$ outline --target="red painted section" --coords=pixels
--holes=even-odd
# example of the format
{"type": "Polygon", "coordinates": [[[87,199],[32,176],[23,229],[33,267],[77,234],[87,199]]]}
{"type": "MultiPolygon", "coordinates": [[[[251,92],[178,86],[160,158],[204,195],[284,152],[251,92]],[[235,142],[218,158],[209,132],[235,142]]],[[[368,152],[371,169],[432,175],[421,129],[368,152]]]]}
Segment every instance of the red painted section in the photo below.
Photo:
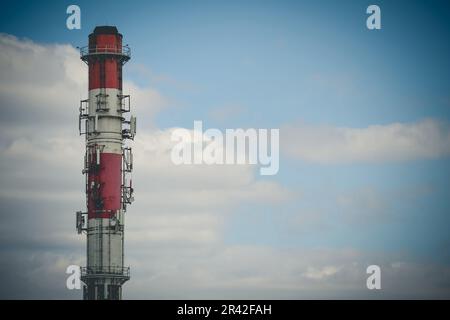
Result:
{"type": "Polygon", "coordinates": [[[98,34],[95,41],[97,45],[98,48],[107,48],[111,50],[110,48],[114,48],[114,50],[120,50],[122,45],[122,39],[120,35],[116,34],[98,34]]]}
{"type": "Polygon", "coordinates": [[[101,88],[115,88],[121,90],[122,88],[122,66],[120,62],[113,58],[106,58],[104,59],[92,60],[89,65],[89,90],[101,88]]]}
{"type": "Polygon", "coordinates": [[[100,153],[100,165],[95,167],[96,160],[94,156],[92,159],[92,163],[88,175],[88,218],[110,218],[121,206],[121,173],[122,155],[120,154],[108,153],[100,153]]]}
{"type": "MultiPolygon", "coordinates": [[[[120,58],[113,55],[105,56],[97,56],[93,55],[89,60],[89,90],[101,88],[111,88],[122,89],[122,64],[119,60],[120,58]]],[[[122,36],[119,34],[92,34],[89,38],[89,52],[121,52],[122,48],[122,36]]]]}

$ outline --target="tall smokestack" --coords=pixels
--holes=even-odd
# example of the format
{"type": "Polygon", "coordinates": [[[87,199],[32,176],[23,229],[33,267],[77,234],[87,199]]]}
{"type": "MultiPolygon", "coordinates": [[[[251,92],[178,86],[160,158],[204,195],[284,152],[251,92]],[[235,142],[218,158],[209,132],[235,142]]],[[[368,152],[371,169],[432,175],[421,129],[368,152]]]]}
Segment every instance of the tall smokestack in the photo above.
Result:
{"type": "Polygon", "coordinates": [[[89,67],[89,98],[80,102],[79,128],[81,134],[86,136],[86,149],[83,173],[86,178],[86,200],[87,212],[77,212],[76,223],[78,234],[87,233],[87,266],[81,269],[81,279],[84,283],[83,298],[89,300],[122,299],[122,286],[130,277],[129,267],[124,267],[124,218],[127,204],[133,202],[131,181],[132,159],[131,149],[125,145],[125,139],[133,139],[136,131],[136,120],[132,115],[126,120],[125,115],[130,112],[130,96],[122,94],[122,67],[130,58],[130,50],[128,46],[122,46],[122,36],[114,26],[97,26],[89,36],[89,46],[80,49],[81,58],[89,67]]]}

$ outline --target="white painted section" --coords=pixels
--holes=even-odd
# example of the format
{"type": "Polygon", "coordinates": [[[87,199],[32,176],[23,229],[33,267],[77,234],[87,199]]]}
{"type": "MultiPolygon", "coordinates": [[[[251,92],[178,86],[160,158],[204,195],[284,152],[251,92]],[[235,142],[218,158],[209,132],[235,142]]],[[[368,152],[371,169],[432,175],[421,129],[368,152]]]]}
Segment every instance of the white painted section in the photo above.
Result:
{"type": "Polygon", "coordinates": [[[122,94],[121,90],[107,88],[105,89],[94,89],[89,91],[89,97],[88,102],[89,108],[89,117],[87,127],[87,134],[86,136],[88,145],[97,144],[103,146],[102,152],[107,153],[115,153],[120,154],[122,151],[122,113],[120,112],[121,106],[121,100],[119,96],[122,94]]]}
{"type": "MultiPolygon", "coordinates": [[[[97,219],[89,219],[88,223],[87,250],[87,266],[93,268],[121,268],[124,266],[123,255],[123,238],[124,236],[123,231],[114,231],[110,228],[114,228],[111,219],[103,218],[99,218],[97,219]]],[[[123,224],[123,220],[119,216],[117,223],[123,224]]],[[[118,215],[123,217],[123,212],[118,215]]]]}

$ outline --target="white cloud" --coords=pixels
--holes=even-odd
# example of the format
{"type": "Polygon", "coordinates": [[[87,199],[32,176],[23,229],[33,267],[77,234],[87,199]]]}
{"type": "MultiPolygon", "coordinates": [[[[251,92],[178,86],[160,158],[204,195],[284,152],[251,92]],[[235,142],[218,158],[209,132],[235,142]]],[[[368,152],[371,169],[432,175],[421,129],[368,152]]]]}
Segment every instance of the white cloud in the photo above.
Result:
{"type": "Polygon", "coordinates": [[[414,123],[394,123],[386,125],[373,125],[366,128],[356,128],[325,126],[317,126],[302,124],[296,126],[290,125],[280,129],[281,149],[287,156],[309,162],[327,164],[358,163],[376,163],[438,158],[450,155],[450,124],[431,119],[425,119],[414,123]]]}
{"type": "Polygon", "coordinates": [[[222,237],[224,221],[229,213],[238,206],[245,203],[254,203],[272,205],[286,201],[292,197],[292,193],[277,183],[256,179],[254,166],[240,165],[173,165],[170,155],[172,147],[176,142],[171,141],[171,132],[177,128],[162,130],[145,131],[138,134],[133,145],[134,155],[134,162],[133,183],[135,190],[135,203],[131,206],[127,225],[130,234],[127,238],[130,243],[152,246],[156,243],[160,245],[175,245],[179,243],[203,246],[220,243],[222,237]]]}
{"type": "Polygon", "coordinates": [[[304,276],[307,278],[313,279],[317,279],[317,280],[326,278],[336,274],[339,270],[339,268],[335,266],[324,266],[326,267],[318,268],[308,267],[306,273],[305,271],[304,276]]]}
{"type": "MultiPolygon", "coordinates": [[[[444,266],[429,264],[419,264],[405,260],[400,263],[388,254],[377,254],[345,249],[322,249],[276,248],[260,246],[224,246],[217,245],[209,249],[185,248],[174,252],[165,248],[153,248],[140,256],[146,259],[142,261],[132,261],[133,265],[137,265],[134,271],[146,276],[131,281],[127,285],[128,290],[127,298],[210,299],[220,298],[224,299],[271,299],[352,298],[356,299],[385,298],[415,298],[444,297],[448,296],[449,280],[450,269],[444,266]],[[380,265],[382,272],[382,291],[377,292],[366,289],[366,267],[372,264],[380,265]]],[[[132,249],[131,256],[137,254],[132,249]]]]}
{"type": "Polygon", "coordinates": [[[153,121],[157,113],[164,109],[168,104],[169,102],[167,98],[162,96],[156,89],[149,87],[142,87],[137,85],[131,81],[125,79],[123,86],[124,94],[130,94],[131,113],[139,116],[138,121],[139,130],[142,128],[150,129],[155,127],[153,121]]]}

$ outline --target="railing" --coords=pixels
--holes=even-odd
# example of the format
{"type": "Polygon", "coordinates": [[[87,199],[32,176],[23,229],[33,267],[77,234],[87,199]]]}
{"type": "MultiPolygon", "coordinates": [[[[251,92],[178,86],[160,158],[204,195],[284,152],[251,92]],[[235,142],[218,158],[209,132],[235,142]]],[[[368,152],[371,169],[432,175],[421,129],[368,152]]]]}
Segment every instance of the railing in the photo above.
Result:
{"type": "Polygon", "coordinates": [[[130,47],[126,46],[94,46],[96,47],[90,46],[87,46],[80,48],[80,55],[82,58],[90,55],[103,54],[110,54],[123,56],[129,59],[131,55],[131,52],[130,47]]]}
{"type": "Polygon", "coordinates": [[[81,267],[81,276],[84,277],[88,276],[105,275],[112,275],[124,277],[129,278],[130,276],[130,268],[128,267],[81,267]]]}

